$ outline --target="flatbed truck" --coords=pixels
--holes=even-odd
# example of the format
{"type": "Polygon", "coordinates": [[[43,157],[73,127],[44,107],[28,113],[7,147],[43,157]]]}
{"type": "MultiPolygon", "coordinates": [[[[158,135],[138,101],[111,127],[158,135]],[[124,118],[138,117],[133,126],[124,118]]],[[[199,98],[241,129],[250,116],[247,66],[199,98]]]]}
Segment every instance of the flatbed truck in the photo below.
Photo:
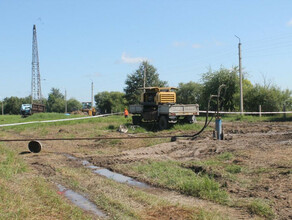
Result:
{"type": "Polygon", "coordinates": [[[138,125],[144,122],[156,122],[161,130],[169,128],[169,123],[175,123],[179,120],[183,119],[182,120],[188,123],[195,123],[196,121],[195,115],[199,115],[199,104],[176,104],[176,92],[177,88],[173,87],[146,87],[143,92],[141,98],[140,104],[129,105],[129,111],[132,115],[132,121],[134,125],[138,125]]]}

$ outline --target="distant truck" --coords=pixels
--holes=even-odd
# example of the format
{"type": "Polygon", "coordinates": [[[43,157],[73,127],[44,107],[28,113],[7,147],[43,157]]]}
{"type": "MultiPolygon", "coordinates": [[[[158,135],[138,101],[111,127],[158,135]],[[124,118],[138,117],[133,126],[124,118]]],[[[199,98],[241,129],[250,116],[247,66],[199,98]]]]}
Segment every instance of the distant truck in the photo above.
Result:
{"type": "Polygon", "coordinates": [[[163,130],[168,128],[170,123],[175,123],[181,119],[188,123],[192,123],[196,122],[195,116],[199,114],[199,104],[176,104],[176,92],[177,88],[173,87],[146,87],[145,91],[142,95],[140,104],[130,105],[129,107],[129,111],[132,115],[132,121],[134,125],[138,125],[142,123],[142,121],[147,122],[152,122],[150,121],[158,122],[159,129],[163,130]]]}
{"type": "Polygon", "coordinates": [[[95,116],[97,113],[95,108],[93,107],[91,102],[82,102],[82,107],[81,111],[86,113],[90,116],[95,116]]]}
{"type": "Polygon", "coordinates": [[[33,103],[35,104],[23,104],[21,105],[20,114],[23,116],[21,117],[26,117],[31,115],[35,113],[38,113],[45,112],[45,105],[41,104],[33,103]]]}

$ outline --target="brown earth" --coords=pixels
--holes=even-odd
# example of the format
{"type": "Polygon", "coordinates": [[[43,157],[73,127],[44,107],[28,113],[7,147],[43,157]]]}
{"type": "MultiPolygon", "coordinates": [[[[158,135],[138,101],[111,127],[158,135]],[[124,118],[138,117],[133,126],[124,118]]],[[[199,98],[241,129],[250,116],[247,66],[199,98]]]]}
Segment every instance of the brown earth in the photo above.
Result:
{"type": "MultiPolygon", "coordinates": [[[[211,132],[205,132],[202,136],[195,140],[179,140],[175,142],[169,142],[150,147],[144,147],[131,150],[127,150],[115,155],[107,156],[91,156],[86,159],[99,166],[111,167],[113,169],[117,168],[116,164],[124,164],[151,159],[158,160],[195,161],[203,160],[225,152],[232,152],[237,158],[230,162],[249,169],[237,176],[242,180],[248,182],[245,187],[237,181],[227,180],[219,175],[216,179],[220,182],[225,184],[228,192],[232,194],[236,199],[245,198],[249,199],[254,198],[262,198],[270,201],[278,219],[287,219],[292,218],[292,123],[224,123],[225,140],[221,141],[213,140],[211,136],[211,132]]],[[[133,174],[125,170],[118,170],[133,177],[133,174]]]]}
{"type": "MultiPolygon", "coordinates": [[[[168,142],[148,147],[148,140],[91,141],[76,141],[72,142],[58,141],[43,142],[44,148],[39,154],[30,154],[23,152],[25,143],[11,143],[12,146],[19,150],[20,154],[38,174],[42,175],[52,181],[62,179],[56,170],[65,166],[76,168],[83,166],[65,157],[66,153],[81,159],[85,158],[94,165],[108,168],[141,180],[147,182],[128,170],[119,169],[119,164],[130,164],[138,161],[153,160],[173,160],[178,161],[197,172],[211,173],[215,178],[236,201],[247,200],[258,198],[269,201],[277,219],[292,219],[292,122],[253,123],[231,122],[224,124],[225,140],[219,141],[213,140],[211,131],[205,131],[197,140],[186,140],[180,139],[175,142],[168,142]],[[231,152],[235,157],[225,162],[228,166],[234,164],[242,167],[242,172],[237,174],[235,179],[228,178],[213,167],[204,167],[190,166],[190,162],[205,161],[211,159],[225,152],[231,152]]],[[[248,219],[259,216],[254,215],[246,208],[234,208],[187,196],[166,189],[154,188],[145,192],[156,195],[176,204],[188,205],[192,204],[198,207],[217,212],[232,219],[248,219]]],[[[147,219],[180,219],[179,216],[185,216],[185,220],[190,216],[189,210],[177,208],[171,206],[152,209],[147,206],[142,213],[147,213],[147,219]]],[[[82,130],[63,127],[59,128],[54,127],[50,129],[46,137],[55,137],[59,135],[67,135],[72,129],[75,134],[86,136],[85,130],[87,126],[83,125],[82,130]]],[[[36,133],[30,134],[26,132],[17,135],[9,133],[8,137],[37,137],[36,133]]],[[[104,132],[105,135],[110,136],[127,135],[114,132],[104,132]]]]}

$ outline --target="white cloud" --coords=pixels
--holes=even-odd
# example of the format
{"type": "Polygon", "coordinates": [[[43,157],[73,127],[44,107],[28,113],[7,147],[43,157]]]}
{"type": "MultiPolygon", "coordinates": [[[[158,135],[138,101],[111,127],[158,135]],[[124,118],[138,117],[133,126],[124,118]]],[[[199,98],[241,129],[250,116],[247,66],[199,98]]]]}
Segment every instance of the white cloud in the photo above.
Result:
{"type": "Polygon", "coordinates": [[[121,59],[123,63],[129,63],[133,64],[136,63],[140,63],[144,61],[145,61],[149,60],[147,58],[139,57],[131,57],[124,52],[125,53],[122,53],[121,59]]]}
{"type": "Polygon", "coordinates": [[[292,18],[287,24],[288,26],[292,26],[292,18]]]}
{"type": "Polygon", "coordinates": [[[182,47],[186,46],[186,43],[184,42],[173,42],[173,46],[176,47],[182,47]]]}
{"type": "Polygon", "coordinates": [[[192,48],[193,48],[197,49],[203,47],[199,44],[192,44],[192,48]]]}

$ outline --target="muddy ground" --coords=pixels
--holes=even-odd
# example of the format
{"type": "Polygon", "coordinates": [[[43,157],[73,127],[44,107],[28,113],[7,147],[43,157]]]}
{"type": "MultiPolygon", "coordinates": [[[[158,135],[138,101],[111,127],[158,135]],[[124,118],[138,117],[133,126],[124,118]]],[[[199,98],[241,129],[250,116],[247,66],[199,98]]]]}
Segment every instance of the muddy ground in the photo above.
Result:
{"type": "MultiPolygon", "coordinates": [[[[175,142],[170,142],[167,138],[165,143],[161,143],[151,146],[148,140],[90,141],[76,141],[72,142],[62,141],[51,141],[43,142],[43,150],[38,154],[27,153],[23,143],[12,143],[11,146],[15,147],[23,158],[28,162],[36,174],[43,176],[52,182],[58,181],[65,185],[67,183],[57,171],[65,166],[82,170],[82,165],[67,157],[68,154],[81,159],[85,159],[94,165],[106,168],[124,174],[151,185],[151,181],[121,167],[122,164],[130,164],[140,161],[155,160],[164,161],[171,160],[178,161],[197,172],[211,173],[225,191],[226,190],[235,201],[247,201],[251,199],[259,199],[266,200],[275,214],[269,218],[282,219],[292,219],[292,122],[259,122],[255,123],[227,122],[224,125],[224,140],[220,141],[214,140],[211,130],[205,131],[196,140],[179,139],[175,142]],[[224,163],[239,165],[242,170],[231,178],[227,177],[214,167],[202,166],[190,166],[190,162],[205,161],[216,157],[225,152],[230,152],[234,157],[224,163]]],[[[145,193],[158,196],[174,204],[199,207],[212,212],[218,212],[223,218],[238,219],[265,218],[252,212],[250,209],[236,205],[229,206],[184,195],[179,192],[156,186],[149,189],[142,189],[145,193]]],[[[183,219],[184,215],[171,209],[156,211],[147,208],[143,211],[143,205],[128,198],[128,203],[145,213],[144,219],[183,219]]],[[[58,128],[53,126],[45,137],[54,137],[67,134],[74,130],[75,135],[81,135],[86,136],[86,125],[83,125],[82,130],[66,127],[58,128]]],[[[35,132],[25,132],[17,134],[7,133],[7,137],[19,137],[38,136],[35,132]]],[[[96,191],[91,188],[98,185],[93,186],[89,179],[84,182],[83,187],[93,194],[88,197],[93,198],[96,191]]],[[[112,136],[129,136],[126,134],[120,134],[116,131],[107,133],[103,135],[112,136]]],[[[174,134],[178,131],[173,131],[166,134],[174,134]]]]}

